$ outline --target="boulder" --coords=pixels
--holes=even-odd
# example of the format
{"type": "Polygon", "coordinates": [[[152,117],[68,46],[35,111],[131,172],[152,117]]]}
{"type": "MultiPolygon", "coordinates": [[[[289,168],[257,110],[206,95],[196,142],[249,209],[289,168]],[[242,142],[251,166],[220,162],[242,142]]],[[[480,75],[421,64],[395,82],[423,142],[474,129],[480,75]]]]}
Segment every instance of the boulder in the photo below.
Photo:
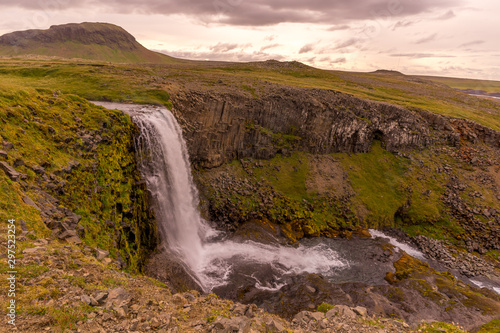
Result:
{"type": "Polygon", "coordinates": [[[79,245],[82,244],[82,243],[81,239],[77,236],[72,236],[67,238],[66,237],[65,241],[71,244],[79,245]]]}
{"type": "Polygon", "coordinates": [[[66,230],[62,232],[58,235],[58,238],[63,240],[72,237],[77,236],[77,234],[75,230],[66,230]]]}
{"type": "Polygon", "coordinates": [[[41,211],[41,210],[30,197],[26,196],[22,198],[23,202],[31,206],[39,211],[41,211]]]}
{"type": "Polygon", "coordinates": [[[12,167],[7,163],[5,162],[0,162],[0,167],[12,181],[16,181],[16,183],[19,179],[20,173],[19,173],[12,167]]]}
{"type": "Polygon", "coordinates": [[[230,333],[231,332],[246,333],[250,332],[251,321],[247,317],[243,317],[239,316],[239,317],[228,318],[222,317],[218,317],[212,325],[210,329],[211,332],[230,333]]]}
{"type": "Polygon", "coordinates": [[[8,156],[7,152],[6,152],[2,150],[0,150],[0,157],[6,159],[8,158],[8,156]]]}
{"type": "Polygon", "coordinates": [[[38,165],[33,165],[35,166],[31,166],[30,169],[36,173],[36,174],[41,175],[45,174],[45,169],[42,167],[38,165]]]}
{"type": "Polygon", "coordinates": [[[24,255],[25,254],[28,254],[35,253],[39,251],[43,251],[46,250],[46,247],[40,246],[39,247],[29,248],[23,250],[24,255]]]}
{"type": "Polygon", "coordinates": [[[358,315],[362,317],[366,317],[367,315],[367,309],[365,307],[357,306],[351,309],[358,315]]]}
{"type": "Polygon", "coordinates": [[[118,288],[111,289],[107,297],[105,308],[109,309],[114,306],[119,307],[120,307],[125,304],[128,304],[130,296],[128,292],[119,286],[118,288]]]}
{"type": "Polygon", "coordinates": [[[265,325],[266,329],[267,332],[271,332],[276,333],[286,332],[285,327],[281,322],[273,318],[270,318],[266,323],[265,325]]]}
{"type": "Polygon", "coordinates": [[[16,167],[25,166],[25,162],[21,159],[16,159],[14,162],[14,167],[16,167]]]}
{"type": "Polygon", "coordinates": [[[326,318],[328,319],[332,319],[332,318],[337,316],[338,315],[344,317],[346,317],[352,319],[356,318],[356,314],[350,307],[343,305],[335,305],[334,308],[333,308],[326,313],[326,318]]]}
{"type": "Polygon", "coordinates": [[[21,219],[19,219],[21,229],[23,232],[27,232],[28,230],[27,226],[25,221],[21,219]]]}
{"type": "Polygon", "coordinates": [[[4,141],[3,142],[3,148],[8,151],[14,149],[14,144],[10,142],[4,141]]]}
{"type": "Polygon", "coordinates": [[[101,260],[105,258],[109,255],[109,251],[102,250],[98,248],[96,248],[96,256],[98,260],[101,260]]]}

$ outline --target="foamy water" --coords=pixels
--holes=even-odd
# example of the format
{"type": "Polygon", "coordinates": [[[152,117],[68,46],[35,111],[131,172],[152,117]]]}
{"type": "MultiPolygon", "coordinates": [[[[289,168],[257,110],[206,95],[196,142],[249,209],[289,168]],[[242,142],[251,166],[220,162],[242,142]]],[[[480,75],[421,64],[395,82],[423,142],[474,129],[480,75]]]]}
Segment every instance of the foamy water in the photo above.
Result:
{"type": "Polygon", "coordinates": [[[195,269],[202,284],[209,289],[215,288],[226,284],[228,275],[240,264],[250,264],[268,268],[277,275],[275,279],[276,283],[272,285],[253,276],[256,281],[256,287],[263,289],[274,289],[284,285],[278,282],[283,275],[292,274],[298,274],[306,272],[328,274],[338,269],[349,267],[348,261],[342,259],[336,252],[321,244],[313,247],[300,246],[297,248],[263,244],[251,241],[247,241],[243,243],[238,243],[230,241],[215,243],[204,243],[201,255],[201,265],[195,269]]]}
{"type": "Polygon", "coordinates": [[[494,291],[498,294],[500,295],[500,287],[496,287],[488,283],[475,280],[471,279],[470,281],[474,284],[480,288],[486,288],[494,291]]]}
{"type": "Polygon", "coordinates": [[[425,257],[423,253],[407,244],[400,242],[396,239],[393,237],[389,236],[378,230],[370,229],[369,230],[370,234],[374,237],[378,237],[386,239],[388,239],[390,244],[391,244],[396,247],[397,250],[402,250],[408,254],[416,258],[421,259],[425,259],[425,257]]]}

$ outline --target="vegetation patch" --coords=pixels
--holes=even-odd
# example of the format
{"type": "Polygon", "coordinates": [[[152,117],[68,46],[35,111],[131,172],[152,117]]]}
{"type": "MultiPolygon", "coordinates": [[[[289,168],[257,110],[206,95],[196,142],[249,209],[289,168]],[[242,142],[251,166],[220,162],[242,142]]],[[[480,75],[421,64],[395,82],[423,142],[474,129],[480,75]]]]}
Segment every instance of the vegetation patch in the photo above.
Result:
{"type": "Polygon", "coordinates": [[[317,310],[318,312],[322,312],[325,313],[334,308],[334,305],[332,305],[324,302],[319,305],[318,304],[317,310]]]}

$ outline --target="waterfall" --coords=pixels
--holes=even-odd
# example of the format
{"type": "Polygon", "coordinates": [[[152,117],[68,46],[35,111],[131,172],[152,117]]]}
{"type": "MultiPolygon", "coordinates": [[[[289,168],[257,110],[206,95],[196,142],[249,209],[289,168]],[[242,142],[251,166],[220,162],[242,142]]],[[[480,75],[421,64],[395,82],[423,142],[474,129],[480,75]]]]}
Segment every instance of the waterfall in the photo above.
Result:
{"type": "Polygon", "coordinates": [[[291,274],[299,274],[305,272],[326,274],[349,265],[346,261],[340,258],[337,252],[322,244],[293,247],[257,243],[249,240],[242,242],[221,239],[219,232],[212,228],[201,217],[198,211],[198,193],[192,178],[187,148],[182,136],[182,131],[175,118],[168,109],[158,107],[99,103],[109,108],[118,108],[130,114],[134,123],[138,126],[140,132],[136,139],[136,146],[140,171],[152,196],[158,227],[165,247],[176,255],[186,266],[193,279],[207,292],[219,287],[234,283],[235,276],[252,281],[255,287],[264,290],[276,290],[284,285],[282,278],[291,274]]]}
{"type": "Polygon", "coordinates": [[[136,146],[139,156],[140,170],[147,183],[148,190],[152,193],[154,207],[159,229],[162,239],[166,240],[166,246],[176,253],[187,266],[192,269],[200,266],[200,254],[202,250],[202,244],[203,230],[207,229],[197,210],[198,200],[197,190],[194,185],[189,167],[189,159],[185,143],[182,137],[182,131],[173,115],[167,110],[154,110],[150,112],[144,112],[133,115],[133,120],[140,129],[140,133],[136,140],[136,146]]]}

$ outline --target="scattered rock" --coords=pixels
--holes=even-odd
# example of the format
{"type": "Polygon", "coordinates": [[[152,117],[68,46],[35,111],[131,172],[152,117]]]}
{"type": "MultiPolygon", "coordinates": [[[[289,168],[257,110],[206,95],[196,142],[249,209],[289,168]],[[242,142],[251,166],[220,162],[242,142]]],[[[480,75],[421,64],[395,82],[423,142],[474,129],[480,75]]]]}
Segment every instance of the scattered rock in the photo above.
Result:
{"type": "Polygon", "coordinates": [[[13,164],[15,166],[13,167],[18,167],[25,166],[25,162],[21,159],[16,159],[13,164]]]}
{"type": "Polygon", "coordinates": [[[12,150],[13,148],[14,150],[14,144],[12,143],[7,141],[3,141],[3,148],[8,151],[12,150]]]}
{"type": "Polygon", "coordinates": [[[8,156],[7,152],[6,152],[2,150],[0,150],[0,157],[6,159],[8,158],[8,156]]]}
{"type": "Polygon", "coordinates": [[[41,175],[45,174],[45,169],[42,167],[38,165],[33,165],[35,166],[31,166],[30,169],[36,173],[36,174],[41,175]]]}
{"type": "Polygon", "coordinates": [[[285,331],[285,326],[277,320],[276,320],[272,318],[268,321],[267,321],[265,325],[267,332],[275,332],[280,333],[285,331]]]}
{"type": "Polygon", "coordinates": [[[27,196],[26,196],[22,198],[23,202],[33,207],[39,211],[41,211],[41,210],[31,198],[27,196]]]}
{"type": "Polygon", "coordinates": [[[11,180],[17,182],[19,179],[20,173],[19,173],[12,167],[6,162],[0,162],[0,169],[2,169],[11,180]]]}
{"type": "Polygon", "coordinates": [[[96,301],[99,305],[102,305],[107,298],[108,296],[108,292],[100,292],[94,297],[96,301]]]}
{"type": "Polygon", "coordinates": [[[218,317],[211,326],[209,330],[212,332],[218,332],[223,333],[228,332],[237,332],[248,333],[251,325],[251,321],[246,317],[234,317],[232,318],[218,317]]]}
{"type": "Polygon", "coordinates": [[[71,244],[79,245],[83,243],[82,242],[80,238],[76,235],[74,236],[72,236],[65,239],[65,241],[71,244]]]}
{"type": "Polygon", "coordinates": [[[351,309],[358,315],[364,318],[365,317],[367,316],[367,309],[363,307],[359,306],[357,306],[351,309]]]}
{"type": "Polygon", "coordinates": [[[120,287],[113,289],[108,294],[105,307],[108,309],[112,307],[113,305],[119,307],[127,303],[130,296],[127,291],[120,287]]]}
{"type": "Polygon", "coordinates": [[[84,294],[81,297],[81,301],[88,305],[91,305],[91,301],[90,297],[84,294]]]}
{"type": "Polygon", "coordinates": [[[27,232],[28,230],[27,226],[25,221],[21,219],[19,219],[20,225],[22,231],[27,232]]]}
{"type": "Polygon", "coordinates": [[[96,248],[96,256],[98,260],[102,260],[108,256],[109,255],[109,251],[102,250],[98,248],[96,248]]]}
{"type": "Polygon", "coordinates": [[[326,317],[329,319],[338,315],[349,318],[353,319],[356,318],[356,314],[350,307],[343,305],[335,305],[333,308],[326,313],[326,317]]]}
{"type": "Polygon", "coordinates": [[[40,246],[39,247],[29,248],[23,250],[23,253],[26,254],[31,254],[35,253],[39,251],[45,251],[46,249],[46,247],[40,246]]]}

